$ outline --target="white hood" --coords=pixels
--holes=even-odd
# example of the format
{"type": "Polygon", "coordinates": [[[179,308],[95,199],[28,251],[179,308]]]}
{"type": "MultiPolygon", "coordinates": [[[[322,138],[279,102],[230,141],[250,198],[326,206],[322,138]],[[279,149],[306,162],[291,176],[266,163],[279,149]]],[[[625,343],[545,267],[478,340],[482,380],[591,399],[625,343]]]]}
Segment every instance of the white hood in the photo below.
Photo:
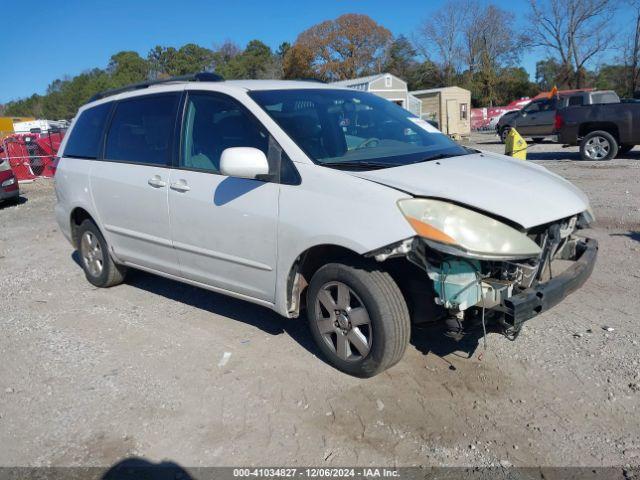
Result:
{"type": "Polygon", "coordinates": [[[581,213],[589,207],[588,199],[582,191],[563,178],[538,165],[498,154],[480,153],[431,161],[392,168],[362,172],[347,172],[353,175],[401,190],[416,196],[446,199],[511,220],[526,229],[581,213]]]}

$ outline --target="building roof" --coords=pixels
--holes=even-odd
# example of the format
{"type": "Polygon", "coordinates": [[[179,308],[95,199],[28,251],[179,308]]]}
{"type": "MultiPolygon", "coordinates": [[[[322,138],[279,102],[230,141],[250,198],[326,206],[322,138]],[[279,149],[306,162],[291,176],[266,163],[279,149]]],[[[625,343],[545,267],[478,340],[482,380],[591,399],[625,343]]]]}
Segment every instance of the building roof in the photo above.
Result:
{"type": "Polygon", "coordinates": [[[379,73],[375,74],[351,79],[332,82],[332,85],[343,86],[347,87],[355,85],[359,85],[365,83],[370,83],[381,78],[385,77],[389,75],[396,78],[399,78],[389,73],[379,73]]]}
{"type": "Polygon", "coordinates": [[[413,95],[429,94],[441,92],[447,90],[458,90],[469,91],[469,90],[456,86],[451,86],[447,87],[443,87],[428,89],[414,91],[408,92],[413,95]]]}

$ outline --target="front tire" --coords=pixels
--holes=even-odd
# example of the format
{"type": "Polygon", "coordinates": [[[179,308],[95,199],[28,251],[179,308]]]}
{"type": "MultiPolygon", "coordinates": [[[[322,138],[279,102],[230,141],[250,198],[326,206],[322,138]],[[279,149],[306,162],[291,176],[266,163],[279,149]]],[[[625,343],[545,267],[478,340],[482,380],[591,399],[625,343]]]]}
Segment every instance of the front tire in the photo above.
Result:
{"type": "Polygon", "coordinates": [[[312,278],[307,293],[307,313],[311,332],[320,350],[331,365],[348,374],[365,378],[374,376],[396,364],[403,356],[409,341],[410,333],[410,318],[406,302],[398,286],[389,274],[378,269],[376,265],[364,262],[354,265],[332,263],[321,267],[312,278]]]}
{"type": "Polygon", "coordinates": [[[594,161],[609,160],[615,157],[618,152],[618,144],[614,137],[609,133],[605,131],[593,131],[586,135],[582,140],[580,144],[580,154],[582,159],[594,161]]]}
{"type": "Polygon", "coordinates": [[[506,126],[508,127],[503,127],[500,131],[500,139],[501,143],[505,144],[506,142],[507,137],[511,129],[511,127],[506,126]]]}
{"type": "Polygon", "coordinates": [[[80,261],[86,277],[89,282],[97,287],[105,288],[117,285],[123,282],[126,274],[126,267],[116,264],[109,253],[108,245],[100,231],[93,221],[89,220],[85,220],[78,228],[77,234],[78,242],[78,252],[80,257],[80,261]]]}

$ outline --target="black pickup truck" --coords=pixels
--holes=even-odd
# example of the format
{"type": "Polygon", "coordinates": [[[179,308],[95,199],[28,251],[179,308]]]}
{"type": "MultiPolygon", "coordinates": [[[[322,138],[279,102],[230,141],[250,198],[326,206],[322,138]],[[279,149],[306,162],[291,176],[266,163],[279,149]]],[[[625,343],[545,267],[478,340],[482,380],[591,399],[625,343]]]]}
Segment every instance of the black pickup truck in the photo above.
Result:
{"type": "Polygon", "coordinates": [[[554,119],[556,111],[569,106],[577,106],[610,103],[619,103],[620,99],[614,91],[573,91],[561,93],[551,98],[538,98],[533,100],[521,110],[505,113],[499,120],[496,127],[497,132],[503,144],[511,128],[515,128],[521,136],[533,138],[534,143],[541,141],[546,137],[552,135],[554,130],[554,119]]]}
{"type": "Polygon", "coordinates": [[[558,142],[567,145],[579,145],[582,160],[608,160],[614,158],[619,154],[624,154],[630,151],[635,145],[640,143],[640,103],[630,102],[577,106],[571,106],[557,111],[554,126],[558,142]]]}

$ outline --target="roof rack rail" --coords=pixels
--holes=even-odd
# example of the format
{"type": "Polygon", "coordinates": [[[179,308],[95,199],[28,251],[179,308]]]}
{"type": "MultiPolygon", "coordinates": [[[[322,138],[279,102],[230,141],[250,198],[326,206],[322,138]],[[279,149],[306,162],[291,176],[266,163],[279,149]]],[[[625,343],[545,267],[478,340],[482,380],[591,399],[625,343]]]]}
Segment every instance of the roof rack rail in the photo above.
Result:
{"type": "Polygon", "coordinates": [[[302,78],[298,78],[293,80],[300,81],[315,83],[321,83],[325,84],[328,82],[326,81],[321,79],[309,77],[306,77],[302,78]]]}
{"type": "Polygon", "coordinates": [[[97,93],[90,98],[87,103],[128,91],[132,91],[147,88],[151,86],[156,85],[173,82],[187,81],[210,82],[217,82],[224,81],[223,77],[217,74],[209,72],[200,72],[198,73],[190,74],[163,79],[147,81],[131,84],[126,86],[97,93]]]}

